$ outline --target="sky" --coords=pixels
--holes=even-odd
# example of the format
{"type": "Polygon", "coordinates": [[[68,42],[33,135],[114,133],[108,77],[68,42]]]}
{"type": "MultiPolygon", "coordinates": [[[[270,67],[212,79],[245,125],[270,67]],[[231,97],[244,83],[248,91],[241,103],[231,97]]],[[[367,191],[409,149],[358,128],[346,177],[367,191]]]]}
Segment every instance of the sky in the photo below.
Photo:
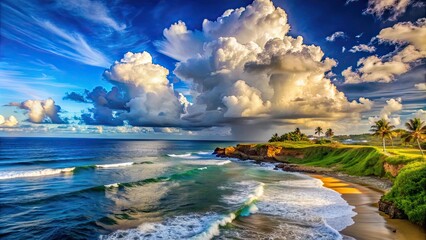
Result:
{"type": "Polygon", "coordinates": [[[336,134],[353,134],[367,132],[373,122],[383,117],[401,129],[407,119],[418,117],[426,121],[426,4],[416,0],[332,0],[328,1],[266,0],[244,1],[231,0],[169,1],[129,1],[61,0],[45,1],[5,0],[1,2],[0,77],[0,136],[47,136],[155,139],[266,140],[275,132],[282,133],[298,127],[308,134],[313,134],[315,127],[332,128],[336,134]]]}

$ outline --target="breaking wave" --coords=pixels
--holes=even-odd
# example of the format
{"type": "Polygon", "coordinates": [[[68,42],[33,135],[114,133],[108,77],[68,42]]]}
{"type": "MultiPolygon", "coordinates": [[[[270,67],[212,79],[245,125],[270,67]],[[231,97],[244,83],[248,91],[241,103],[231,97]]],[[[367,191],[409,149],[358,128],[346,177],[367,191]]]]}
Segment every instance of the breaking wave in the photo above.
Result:
{"type": "Polygon", "coordinates": [[[72,173],[75,169],[75,167],[70,167],[72,168],[51,169],[32,170],[26,171],[16,171],[0,172],[0,180],[18,178],[25,178],[36,177],[53,175],[62,174],[67,174],[72,173]]]}
{"type": "Polygon", "coordinates": [[[118,230],[108,235],[100,236],[100,239],[105,240],[128,239],[187,239],[198,240],[211,239],[220,234],[220,228],[230,223],[239,216],[247,216],[246,213],[249,209],[253,209],[254,203],[263,193],[263,183],[256,182],[242,182],[241,185],[246,187],[246,194],[242,197],[239,191],[233,194],[228,198],[238,198],[241,200],[240,205],[235,211],[223,214],[209,212],[202,214],[195,214],[197,213],[172,217],[167,219],[162,222],[144,223],[136,228],[127,230],[118,230]]]}

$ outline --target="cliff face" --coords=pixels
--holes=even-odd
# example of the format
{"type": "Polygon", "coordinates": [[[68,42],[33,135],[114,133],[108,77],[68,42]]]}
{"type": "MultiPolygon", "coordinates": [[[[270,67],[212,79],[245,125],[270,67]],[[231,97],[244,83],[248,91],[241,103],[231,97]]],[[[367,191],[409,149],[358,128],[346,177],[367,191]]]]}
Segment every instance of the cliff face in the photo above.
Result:
{"type": "Polygon", "coordinates": [[[239,144],[235,147],[232,146],[224,148],[216,148],[214,152],[218,157],[227,157],[243,159],[249,159],[265,161],[285,161],[286,157],[298,158],[303,159],[304,155],[302,151],[294,149],[290,149],[284,148],[280,146],[266,145],[259,146],[255,144],[239,144]]]}
{"type": "Polygon", "coordinates": [[[401,169],[405,166],[405,164],[401,164],[393,165],[386,162],[384,162],[383,166],[386,173],[389,173],[392,177],[396,177],[399,173],[401,169]]]}

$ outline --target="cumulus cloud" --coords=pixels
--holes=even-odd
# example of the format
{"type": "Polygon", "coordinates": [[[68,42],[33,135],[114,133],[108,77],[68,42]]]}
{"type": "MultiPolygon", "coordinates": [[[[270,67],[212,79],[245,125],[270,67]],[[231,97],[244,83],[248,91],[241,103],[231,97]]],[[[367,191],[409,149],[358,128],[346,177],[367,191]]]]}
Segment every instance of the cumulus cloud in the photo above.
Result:
{"type": "Polygon", "coordinates": [[[8,106],[14,106],[27,111],[28,121],[34,123],[50,123],[59,124],[68,123],[67,119],[60,118],[61,107],[59,105],[55,105],[55,101],[50,98],[46,100],[27,100],[21,103],[15,102],[10,103],[8,106]]]}
{"type": "Polygon", "coordinates": [[[373,46],[371,46],[364,44],[358,44],[360,45],[356,45],[352,47],[352,48],[348,51],[353,53],[358,52],[370,52],[370,53],[375,51],[377,49],[373,46]]]}
{"type": "Polygon", "coordinates": [[[192,88],[194,104],[188,108],[188,113],[183,118],[188,121],[210,121],[234,123],[229,118],[249,119],[260,118],[285,119],[303,117],[310,118],[323,117],[333,119],[358,116],[360,112],[371,108],[372,102],[367,99],[349,102],[343,93],[338,90],[325,75],[337,64],[333,59],[325,58],[320,47],[304,44],[301,36],[294,38],[286,35],[288,31],[287,15],[282,9],[274,7],[271,1],[259,0],[246,7],[227,11],[215,21],[204,20],[202,31],[189,31],[183,22],[179,22],[164,31],[164,41],[157,43],[161,52],[179,61],[174,71],[175,75],[187,82],[192,88]]]}
{"type": "Polygon", "coordinates": [[[0,115],[0,127],[13,127],[17,126],[19,122],[18,121],[13,115],[12,115],[7,118],[6,118],[2,115],[0,115]]]}
{"type": "Polygon", "coordinates": [[[147,126],[178,125],[180,120],[180,115],[184,113],[190,104],[182,94],[176,93],[167,78],[169,71],[165,68],[152,62],[152,58],[150,54],[146,52],[138,53],[127,52],[120,61],[116,61],[109,69],[104,72],[104,78],[115,86],[109,91],[102,87],[96,87],[91,91],[87,90],[83,93],[67,93],[64,99],[93,104],[93,108],[89,108],[81,117],[82,122],[92,125],[112,125],[116,126],[123,125],[125,121],[129,124],[139,126],[147,126]]]}
{"type": "Polygon", "coordinates": [[[419,118],[423,121],[426,121],[426,110],[420,109],[418,110],[414,113],[414,117],[419,118]]]}
{"type": "Polygon", "coordinates": [[[345,33],[341,31],[338,31],[336,32],[331,35],[326,37],[326,41],[334,42],[337,38],[344,38],[346,37],[345,33]]]}
{"type": "Polygon", "coordinates": [[[184,95],[175,91],[167,78],[169,73],[167,69],[153,62],[149,53],[127,53],[120,61],[116,61],[104,74],[104,78],[115,86],[121,94],[125,107],[113,109],[105,91],[99,103],[89,96],[90,91],[80,94],[69,93],[65,98],[94,104],[93,110],[85,115],[91,124],[100,124],[93,112],[101,106],[111,110],[105,115],[124,124],[139,126],[158,127],[166,131],[176,128],[184,128],[189,131],[230,126],[234,135],[245,136],[249,133],[254,135],[256,129],[264,129],[271,125],[301,118],[313,120],[334,121],[345,119],[359,119],[361,112],[371,109],[373,102],[364,98],[349,101],[343,92],[339,91],[329,78],[331,70],[337,64],[335,60],[325,57],[320,47],[304,44],[302,36],[292,37],[287,35],[290,27],[287,21],[287,15],[283,9],[275,7],[270,0],[257,0],[246,7],[227,10],[214,21],[204,20],[201,30],[189,30],[184,22],[179,21],[163,31],[164,39],[155,43],[160,52],[178,61],[174,70],[175,75],[191,87],[191,104],[184,95]],[[247,124],[251,126],[251,131],[246,131],[247,124]]]}
{"type": "Polygon", "coordinates": [[[183,108],[167,78],[169,71],[165,68],[157,64],[153,64],[151,55],[147,52],[139,53],[133,53],[129,52],[124,55],[123,59],[114,63],[110,68],[104,72],[104,77],[112,83],[117,85],[124,84],[127,88],[130,99],[125,105],[130,109],[121,116],[128,120],[131,125],[173,125],[183,112],[183,108]]]}
{"type": "Polygon", "coordinates": [[[372,124],[380,119],[384,119],[389,121],[394,125],[398,125],[402,122],[399,115],[392,115],[396,112],[401,111],[403,107],[401,98],[393,98],[386,101],[386,104],[382,109],[379,116],[369,117],[369,121],[371,125],[372,124]]]}
{"type": "Polygon", "coordinates": [[[414,85],[416,89],[424,91],[426,90],[426,83],[418,83],[420,84],[416,84],[414,85]]]}
{"type": "Polygon", "coordinates": [[[387,1],[381,0],[369,0],[367,9],[364,12],[364,14],[369,14],[374,15],[379,18],[382,19],[385,14],[389,14],[388,20],[393,21],[394,21],[404,13],[412,1],[413,0],[385,0],[387,1]]]}
{"type": "Polygon", "coordinates": [[[420,61],[426,57],[426,18],[418,19],[415,23],[409,22],[404,22],[398,23],[391,27],[382,29],[377,37],[381,43],[389,43],[398,45],[398,50],[392,55],[387,55],[380,57],[376,55],[370,56],[366,58],[361,58],[358,62],[357,67],[359,68],[353,71],[352,67],[349,67],[342,72],[343,77],[345,77],[345,83],[378,82],[392,82],[396,76],[400,75],[409,71],[413,66],[418,65],[420,61]]]}

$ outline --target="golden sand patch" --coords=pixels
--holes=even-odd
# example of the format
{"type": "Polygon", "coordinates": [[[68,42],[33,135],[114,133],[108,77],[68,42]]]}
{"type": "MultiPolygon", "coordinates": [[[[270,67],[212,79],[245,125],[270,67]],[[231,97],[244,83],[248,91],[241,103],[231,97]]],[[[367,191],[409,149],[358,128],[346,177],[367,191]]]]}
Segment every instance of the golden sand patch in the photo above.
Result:
{"type": "Polygon", "coordinates": [[[351,184],[349,183],[343,182],[340,180],[336,178],[332,177],[326,177],[319,175],[310,175],[322,181],[323,182],[323,186],[331,189],[341,194],[360,194],[362,193],[359,189],[355,187],[351,187],[351,184]]]}

